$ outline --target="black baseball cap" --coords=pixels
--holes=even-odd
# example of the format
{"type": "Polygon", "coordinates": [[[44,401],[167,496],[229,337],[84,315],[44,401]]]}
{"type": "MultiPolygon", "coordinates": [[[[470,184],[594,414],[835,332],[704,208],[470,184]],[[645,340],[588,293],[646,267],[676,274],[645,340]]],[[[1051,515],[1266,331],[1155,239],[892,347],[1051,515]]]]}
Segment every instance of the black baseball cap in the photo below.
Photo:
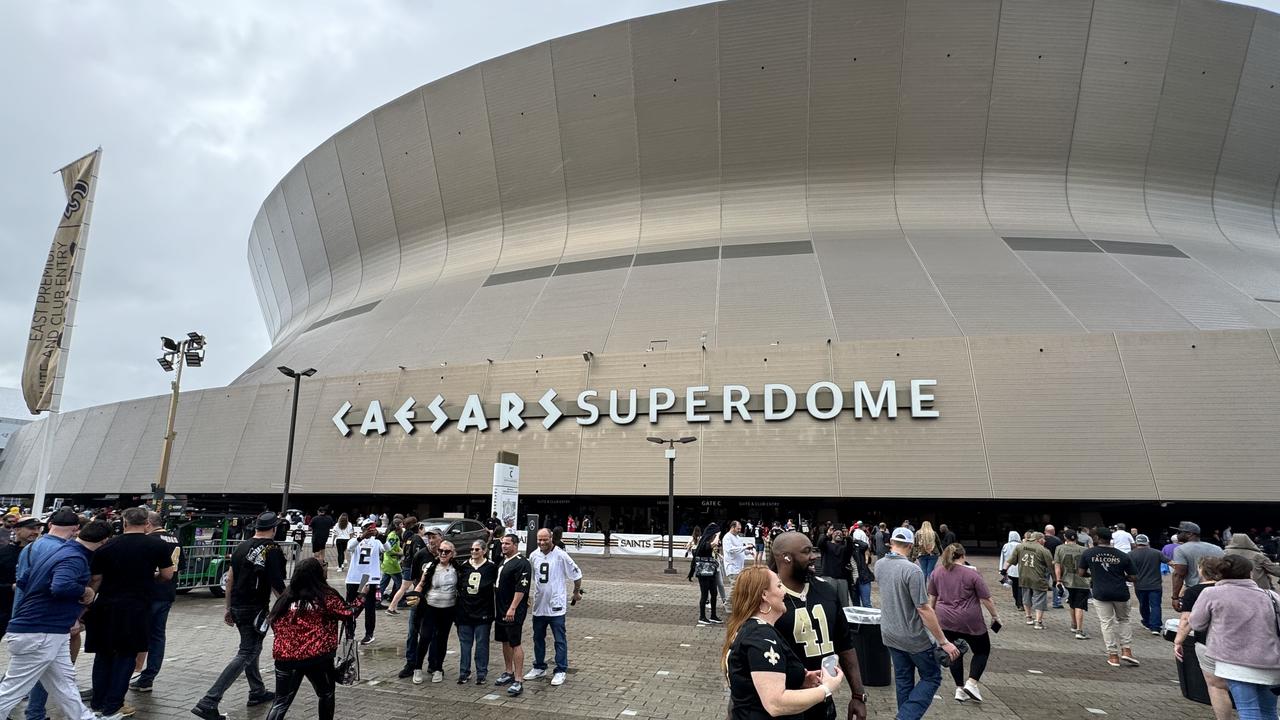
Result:
{"type": "Polygon", "coordinates": [[[80,518],[74,511],[69,508],[64,507],[53,512],[48,521],[51,526],[60,526],[64,527],[73,526],[78,527],[80,524],[80,518]]]}

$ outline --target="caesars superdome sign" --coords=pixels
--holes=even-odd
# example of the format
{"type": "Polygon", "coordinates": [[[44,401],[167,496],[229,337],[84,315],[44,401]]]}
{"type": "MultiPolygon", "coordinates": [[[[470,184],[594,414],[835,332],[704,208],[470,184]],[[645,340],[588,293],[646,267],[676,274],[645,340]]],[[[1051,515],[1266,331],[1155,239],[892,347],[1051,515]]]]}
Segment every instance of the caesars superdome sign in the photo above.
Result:
{"type": "MultiPolygon", "coordinates": [[[[787,384],[764,384],[756,395],[748,386],[724,384],[715,395],[708,386],[692,386],[679,393],[670,388],[652,387],[644,397],[634,388],[627,391],[609,390],[606,396],[593,388],[581,391],[572,404],[559,396],[555,389],[548,389],[531,405],[519,393],[502,393],[496,405],[482,403],[479,394],[469,394],[461,405],[446,406],[446,397],[437,394],[425,407],[433,434],[440,431],[452,420],[460,432],[489,430],[495,422],[499,431],[523,429],[527,421],[538,420],[548,431],[563,418],[571,418],[580,426],[591,426],[606,417],[616,425],[629,425],[646,416],[650,424],[657,424],[660,415],[683,415],[686,422],[784,421],[802,411],[818,420],[830,420],[847,411],[857,419],[897,418],[900,406],[908,408],[911,418],[939,418],[939,412],[933,408],[936,379],[912,379],[900,398],[898,382],[884,379],[877,389],[859,379],[847,390],[830,381],[816,382],[800,393],[787,384]]],[[[360,434],[386,434],[389,421],[400,426],[406,434],[413,434],[418,423],[427,424],[426,414],[419,422],[418,400],[410,396],[389,414],[378,399],[370,402],[357,427],[346,419],[353,409],[352,402],[344,402],[331,419],[340,434],[348,436],[354,427],[360,434]]]]}

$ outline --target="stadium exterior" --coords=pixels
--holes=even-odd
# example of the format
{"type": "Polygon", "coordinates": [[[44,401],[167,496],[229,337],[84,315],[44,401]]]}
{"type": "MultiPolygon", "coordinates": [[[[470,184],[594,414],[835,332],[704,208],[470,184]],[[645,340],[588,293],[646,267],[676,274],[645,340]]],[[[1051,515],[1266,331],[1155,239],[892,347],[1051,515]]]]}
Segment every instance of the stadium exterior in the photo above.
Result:
{"type": "MultiPolygon", "coordinates": [[[[315,497],[412,496],[440,511],[467,500],[483,508],[498,450],[520,454],[522,498],[631,498],[651,505],[666,492],[667,464],[645,436],[698,437],[680,450],[675,491],[689,504],[803,502],[809,507],[882,498],[1160,503],[1274,500],[1280,456],[1280,196],[1280,17],[1247,7],[1199,0],[819,0],[783,2],[735,0],[617,23],[516,51],[423,86],[353,122],[300,161],[266,197],[249,234],[248,259],[273,348],[228,387],[182,394],[170,490],[179,494],[278,494],[293,389],[275,366],[320,369],[301,389],[294,493],[315,497]]],[[[50,495],[144,495],[156,477],[168,400],[159,396],[64,413],[55,441],[50,495]]],[[[40,457],[39,422],[17,433],[0,472],[0,495],[30,492],[40,457]]]]}

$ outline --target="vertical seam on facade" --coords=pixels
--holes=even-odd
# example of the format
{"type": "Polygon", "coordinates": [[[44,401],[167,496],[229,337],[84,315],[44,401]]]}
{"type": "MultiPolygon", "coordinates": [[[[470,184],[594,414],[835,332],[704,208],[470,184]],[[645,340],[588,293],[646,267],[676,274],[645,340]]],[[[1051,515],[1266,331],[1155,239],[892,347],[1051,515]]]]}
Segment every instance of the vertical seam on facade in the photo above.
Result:
{"type": "MultiPolygon", "coordinates": [[[[563,204],[564,232],[562,237],[560,254],[554,264],[557,268],[564,260],[568,240],[570,219],[569,204],[569,194],[563,144],[563,134],[560,120],[558,90],[555,79],[553,43],[546,41],[548,66],[551,75],[553,107],[554,112],[560,161],[560,171],[564,196],[563,204]]],[[[543,295],[556,276],[553,268],[552,272],[547,276],[533,299],[528,305],[524,316],[512,331],[502,352],[504,358],[509,355],[517,337],[528,322],[543,295]]]]}
{"type": "Polygon", "coordinates": [[[416,316],[418,307],[431,293],[442,277],[449,258],[449,234],[447,212],[444,206],[443,192],[440,187],[440,175],[425,103],[425,99],[420,88],[417,92],[417,98],[422,109],[424,126],[426,130],[428,147],[430,152],[432,172],[435,178],[435,188],[441,202],[441,221],[444,232],[444,256],[441,260],[437,275],[418,293],[417,297],[409,306],[404,317],[399,320],[388,323],[386,331],[376,343],[370,343],[366,354],[361,357],[365,360],[392,336],[403,322],[416,316]]]}
{"type": "Polygon", "coordinates": [[[813,2],[810,0],[806,5],[808,13],[807,33],[806,94],[806,120],[804,152],[804,181],[805,223],[810,245],[813,250],[813,256],[818,278],[818,283],[828,313],[833,339],[839,341],[839,329],[834,316],[834,312],[825,280],[820,257],[812,229],[809,203],[810,175],[809,161],[812,138],[812,104],[813,82],[812,78],[813,68],[813,2]]]}
{"type": "MultiPolygon", "coordinates": [[[[306,271],[301,260],[301,251],[297,244],[295,239],[293,243],[295,251],[298,255],[298,267],[302,276],[302,283],[301,288],[304,298],[301,309],[301,313],[295,311],[292,318],[299,328],[309,324],[311,307],[309,292],[306,281],[306,271]]],[[[280,242],[275,238],[276,230],[273,226],[267,206],[274,194],[279,191],[283,205],[283,191],[278,183],[268,195],[262,206],[264,218],[271,233],[273,242],[277,249],[277,255],[281,258],[282,273],[285,272],[283,258],[279,253],[280,242]]],[[[294,299],[290,290],[290,303],[292,309],[295,304],[294,299]]],[[[287,273],[285,278],[286,288],[290,288],[287,273]]],[[[288,212],[286,204],[286,221],[288,212]]],[[[280,228],[282,234],[284,229],[280,228]]],[[[290,222],[290,231],[292,227],[290,222]]]]}
{"type": "Polygon", "coordinates": [[[992,222],[987,208],[985,190],[985,169],[986,151],[990,136],[991,106],[994,98],[996,73],[999,55],[999,43],[1003,14],[1003,2],[998,4],[995,34],[992,53],[992,66],[988,88],[988,99],[986,117],[984,123],[983,146],[980,160],[979,183],[979,194],[984,217],[994,239],[1005,249],[1063,310],[1072,319],[1076,322],[1086,334],[1090,329],[1076,316],[1066,304],[1023,259],[1010,246],[999,239],[1000,235],[992,222]]]}
{"type": "Polygon", "coordinates": [[[914,246],[901,222],[897,192],[898,160],[900,145],[902,111],[901,106],[903,91],[903,71],[906,53],[906,45],[908,41],[909,9],[904,2],[903,6],[901,39],[895,102],[896,106],[894,129],[894,151],[892,177],[890,183],[890,194],[894,210],[894,215],[900,234],[945,310],[951,318],[959,336],[965,336],[965,330],[952,309],[914,246]]]}
{"type": "Polygon", "coordinates": [[[355,294],[349,303],[343,309],[348,309],[359,304],[361,300],[364,287],[364,264],[363,249],[360,244],[359,233],[354,220],[354,213],[351,208],[351,198],[346,186],[341,154],[338,150],[335,134],[328,142],[332,145],[338,170],[337,176],[341,185],[343,195],[348,204],[347,212],[355,242],[360,278],[357,284],[355,294]]]}
{"type": "Polygon", "coordinates": [[[404,263],[404,253],[403,240],[399,231],[394,202],[390,188],[387,169],[378,129],[377,128],[376,111],[369,116],[378,153],[379,163],[383,175],[384,187],[387,193],[388,205],[391,211],[391,222],[397,242],[397,265],[395,278],[392,282],[390,290],[384,295],[384,299],[397,289],[404,263]]]}
{"type": "Polygon", "coordinates": [[[1085,42],[1081,57],[1080,70],[1077,86],[1074,110],[1072,114],[1072,123],[1068,140],[1067,155],[1063,168],[1063,178],[1064,198],[1069,218],[1079,234],[1086,239],[1092,240],[1089,233],[1084,230],[1076,219],[1071,200],[1071,174],[1072,158],[1074,154],[1074,141],[1080,115],[1080,107],[1081,99],[1084,93],[1084,79],[1089,57],[1089,49],[1092,43],[1092,28],[1096,7],[1096,0],[1090,4],[1089,22],[1086,31],[1085,42]]]}
{"type": "Polygon", "coordinates": [[[1228,244],[1240,252],[1244,252],[1224,231],[1218,218],[1216,206],[1216,188],[1218,179],[1222,170],[1222,162],[1227,140],[1230,135],[1235,109],[1240,100],[1240,87],[1245,68],[1248,62],[1249,48],[1252,43],[1253,33],[1256,28],[1257,13],[1255,9],[1250,25],[1249,39],[1246,43],[1236,81],[1236,88],[1232,102],[1219,146],[1218,155],[1210,188],[1208,200],[1215,227],[1228,244]]]}
{"type": "Polygon", "coordinates": [[[1154,471],[1154,467],[1146,440],[1140,417],[1136,407],[1136,401],[1133,396],[1133,391],[1129,379],[1117,333],[1110,333],[1117,350],[1117,356],[1119,360],[1128,395],[1135,418],[1135,422],[1146,459],[1157,501],[1162,501],[1162,494],[1154,471]]]}
{"type": "Polygon", "coordinates": [[[1150,129],[1144,163],[1141,188],[1144,213],[1148,224],[1155,236],[1160,239],[1165,239],[1151,218],[1147,194],[1147,188],[1149,180],[1152,147],[1159,125],[1161,111],[1164,101],[1164,89],[1167,82],[1169,65],[1175,39],[1177,35],[1178,22],[1181,12],[1181,1],[1176,4],[1173,27],[1170,33],[1155,112],[1150,129]]]}
{"type": "MultiPolygon", "coordinates": [[[[243,443],[244,438],[247,433],[248,425],[251,421],[253,416],[253,409],[264,387],[270,387],[270,385],[258,384],[252,385],[254,391],[248,403],[248,411],[238,439],[237,438],[235,450],[231,456],[231,461],[227,463],[227,475],[223,480],[222,487],[226,488],[231,473],[234,469],[237,457],[239,459],[239,451],[243,443]]],[[[204,398],[202,394],[201,401],[197,406],[197,411],[204,398]]],[[[170,458],[176,462],[176,459],[170,458]]],[[[185,451],[185,444],[183,448],[185,451]]]]}
{"type": "Polygon", "coordinates": [[[619,289],[614,311],[602,343],[602,353],[608,347],[635,265],[635,257],[640,253],[640,245],[643,235],[644,200],[643,189],[643,175],[639,136],[640,132],[636,97],[635,66],[634,46],[632,42],[632,28],[635,21],[627,21],[625,25],[626,29],[627,53],[631,83],[632,110],[635,141],[637,216],[636,237],[632,263],[628,267],[619,289]]]}
{"type": "Polygon", "coordinates": [[[299,164],[302,174],[302,179],[307,191],[307,195],[311,200],[311,210],[316,223],[322,253],[324,254],[326,271],[329,275],[330,286],[324,309],[321,313],[322,318],[328,311],[333,298],[335,285],[332,265],[324,239],[324,231],[319,219],[318,213],[315,208],[315,198],[304,159],[299,164]]]}
{"type": "Polygon", "coordinates": [[[481,97],[483,101],[486,126],[489,137],[489,150],[492,161],[497,203],[497,217],[499,221],[499,248],[493,264],[479,281],[466,302],[462,304],[431,345],[427,355],[435,353],[443,340],[457,321],[471,304],[484,286],[484,281],[496,268],[501,261],[505,244],[505,217],[503,211],[501,184],[499,177],[493,137],[493,131],[484,79],[484,71],[482,66],[477,66],[476,71],[479,75],[480,81],[481,97]]]}
{"type": "Polygon", "coordinates": [[[716,3],[713,7],[713,18],[714,30],[711,34],[714,45],[716,114],[717,182],[716,186],[718,214],[715,295],[713,322],[715,333],[715,346],[719,347],[721,338],[719,324],[720,299],[723,265],[724,260],[723,255],[724,235],[723,224],[724,188],[723,173],[723,134],[722,103],[720,21],[719,14],[721,5],[716,3]]]}
{"type": "Polygon", "coordinates": [[[299,259],[308,288],[308,306],[314,314],[308,314],[305,325],[309,326],[314,320],[322,316],[328,304],[328,295],[324,299],[321,308],[318,296],[316,304],[311,302],[312,292],[310,276],[307,274],[306,265],[302,260],[302,246],[297,240],[297,229],[293,221],[292,210],[288,201],[287,194],[283,192],[283,180],[277,187],[281,194],[281,202],[285,210],[286,218],[295,241],[295,245],[298,249],[299,259]]]}
{"type": "Polygon", "coordinates": [[[966,335],[963,340],[969,365],[971,380],[975,401],[975,412],[983,451],[984,463],[987,471],[990,499],[997,499],[994,483],[989,452],[985,437],[985,429],[982,421],[981,402],[979,390],[976,379],[976,368],[973,358],[970,338],[966,335]]]}

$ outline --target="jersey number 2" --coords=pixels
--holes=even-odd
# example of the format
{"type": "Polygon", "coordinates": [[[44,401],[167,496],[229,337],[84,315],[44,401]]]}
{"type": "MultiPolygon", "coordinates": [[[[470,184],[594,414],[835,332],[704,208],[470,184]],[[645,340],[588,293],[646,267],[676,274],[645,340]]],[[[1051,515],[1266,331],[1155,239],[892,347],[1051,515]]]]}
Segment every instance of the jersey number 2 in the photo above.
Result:
{"type": "Polygon", "coordinates": [[[366,564],[369,562],[371,555],[371,548],[367,547],[361,547],[359,551],[359,557],[358,564],[366,564]]]}
{"type": "Polygon", "coordinates": [[[794,638],[797,643],[803,645],[806,657],[824,656],[833,652],[834,644],[830,637],[829,628],[824,606],[816,604],[812,609],[804,607],[795,609],[794,638]]]}

